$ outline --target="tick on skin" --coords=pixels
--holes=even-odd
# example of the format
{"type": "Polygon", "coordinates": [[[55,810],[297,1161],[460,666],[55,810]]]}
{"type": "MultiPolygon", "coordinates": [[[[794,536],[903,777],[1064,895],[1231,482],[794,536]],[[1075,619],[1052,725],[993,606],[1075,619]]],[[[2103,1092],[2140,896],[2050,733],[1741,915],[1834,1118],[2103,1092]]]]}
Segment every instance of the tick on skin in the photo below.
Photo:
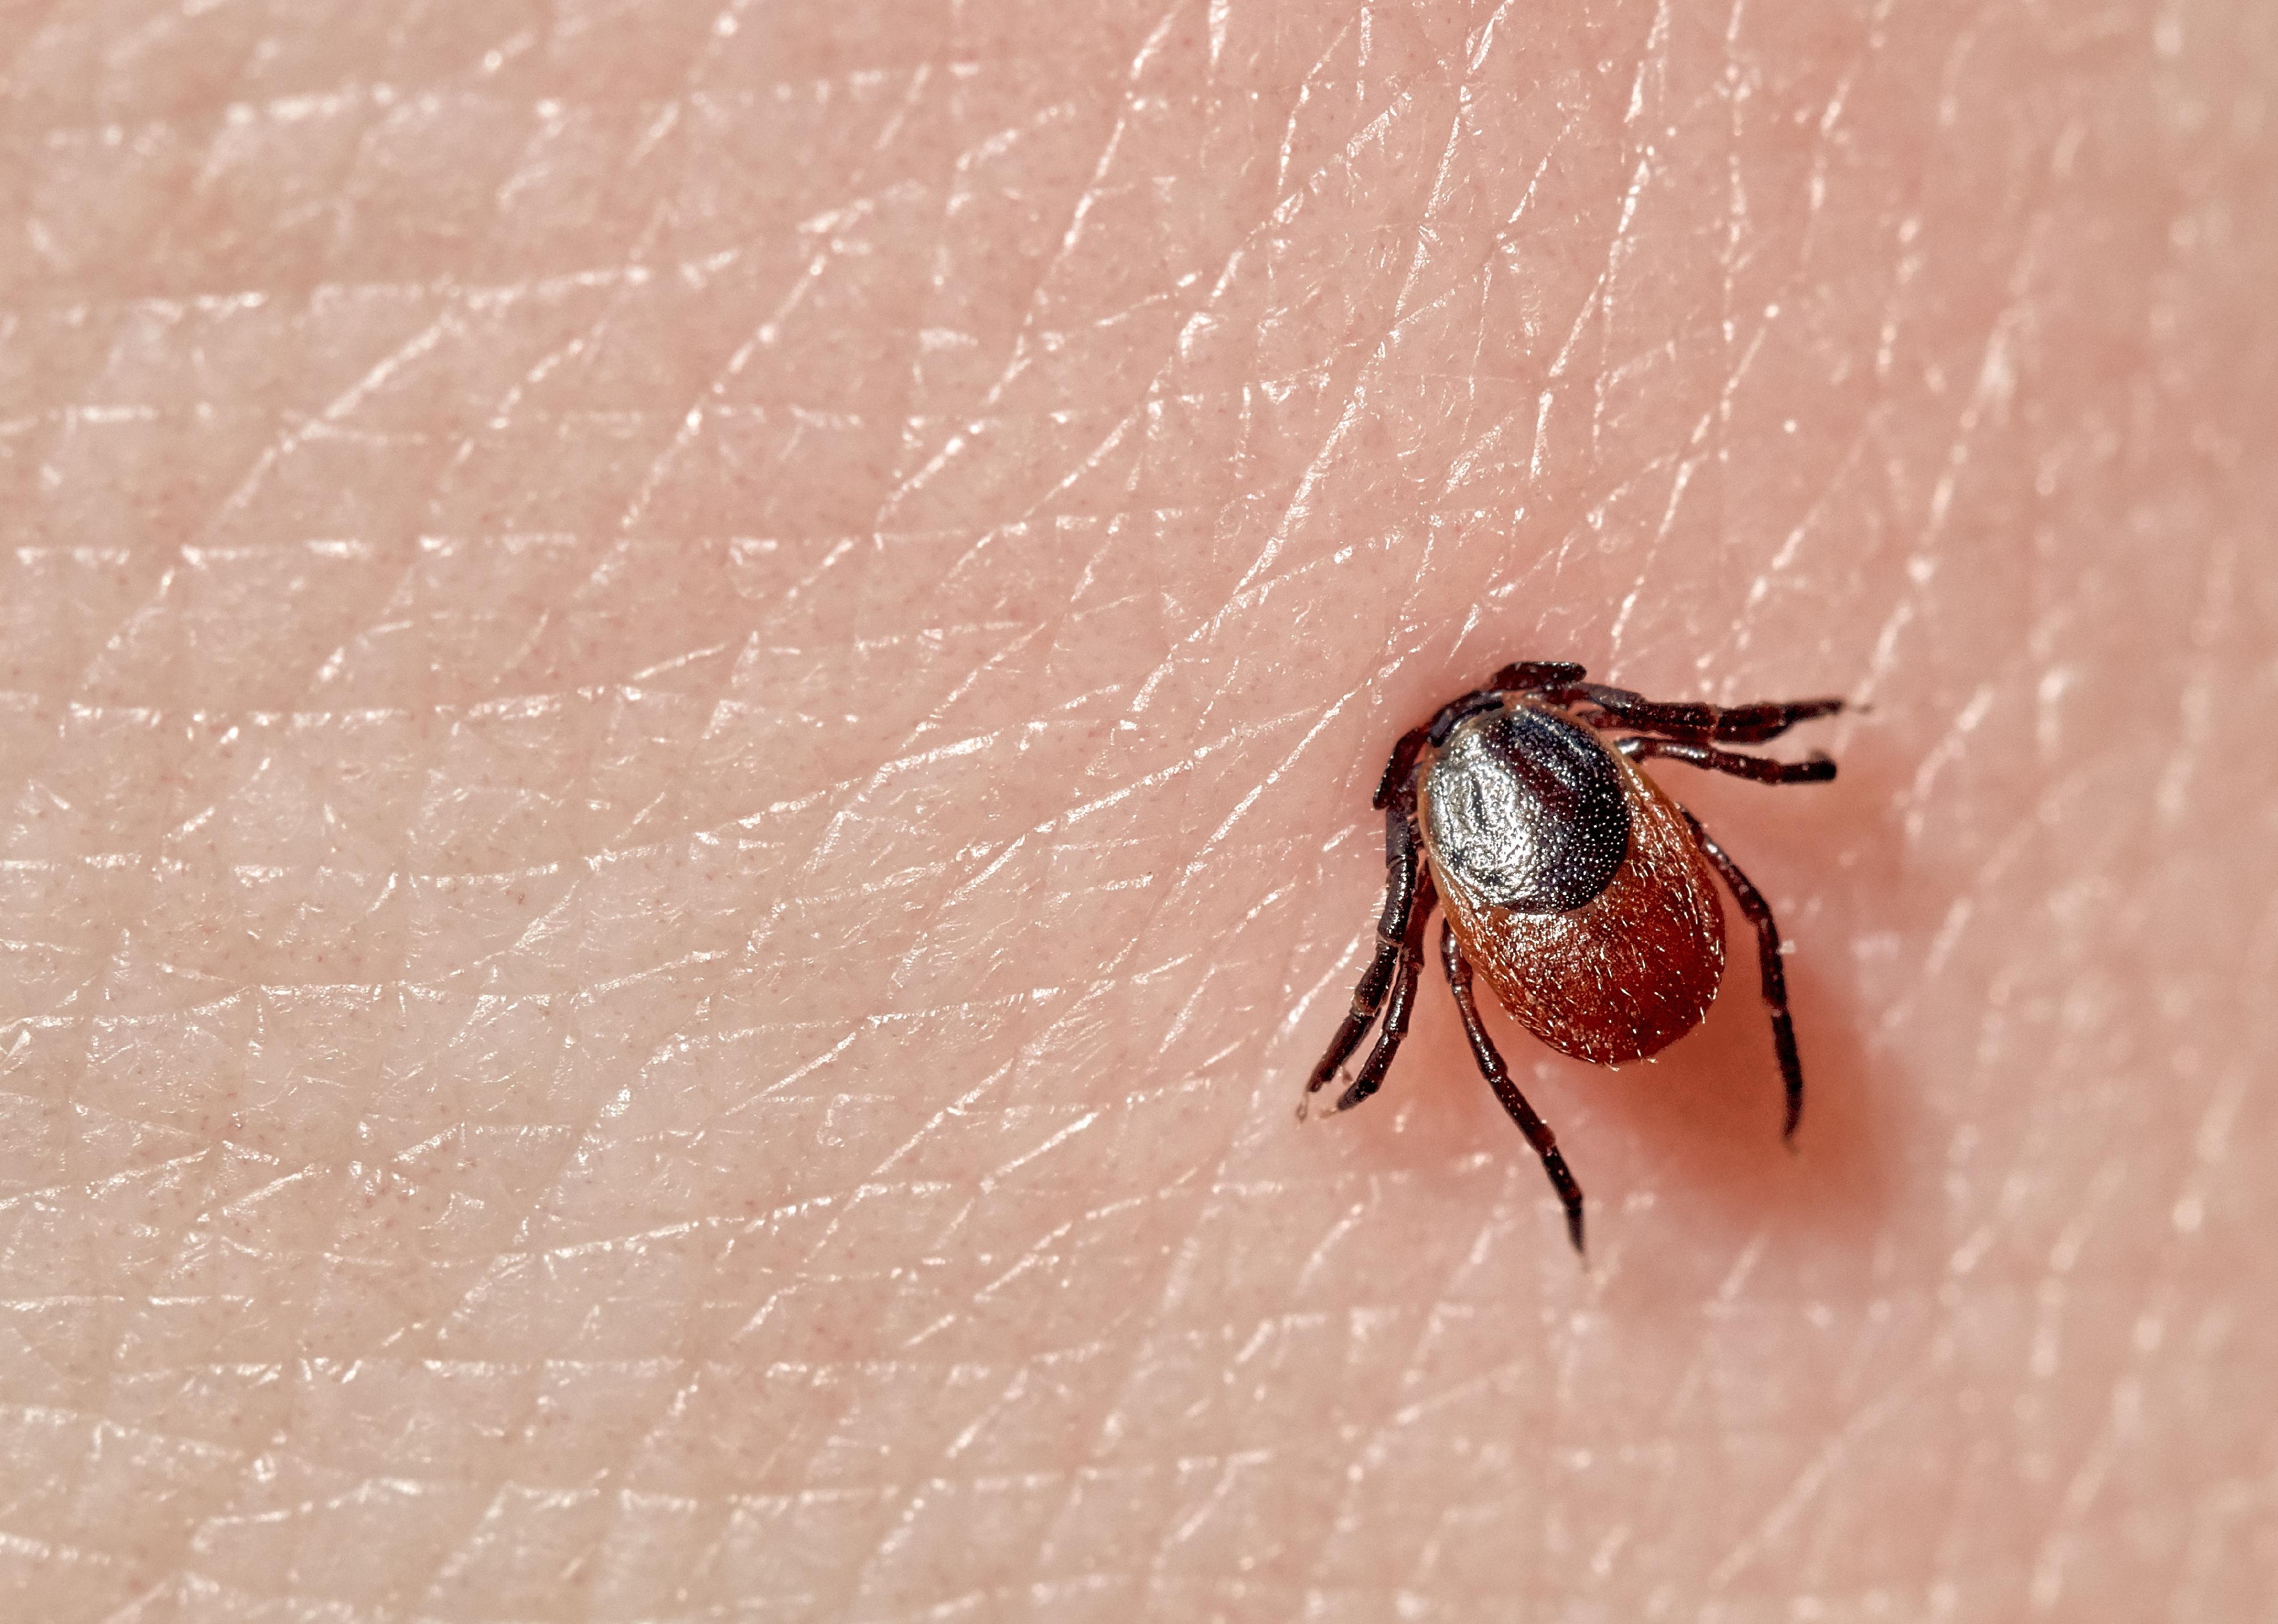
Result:
{"type": "Polygon", "coordinates": [[[1572,1245],[1583,1249],[1583,1198],[1550,1130],[1515,1086],[1481,1021],[1472,987],[1476,968],[1513,1018],[1554,1050],[1611,1066],[1653,1055],[1701,1023],[1719,986],[1724,951],[1723,913],[1710,875],[1720,875],[1756,932],[1762,988],[1785,1091],[1785,1137],[1792,1140],[1800,1117],[1803,1085],[1772,912],[1759,890],[1691,813],[1668,797],[1636,765],[1655,757],[1771,784],[1824,782],[1836,777],[1836,763],[1818,751],[1795,763],[1718,748],[1716,743],[1762,744],[1799,722],[1842,711],[1838,698],[1727,707],[1651,701],[1628,690],[1588,682],[1579,664],[1515,662],[1398,740],[1372,802],[1386,813],[1387,885],[1374,958],[1355,989],[1351,1009],[1310,1079],[1297,1112],[1342,1069],[1382,1010],[1384,1025],[1360,1071],[1331,1109],[1349,1110],[1378,1091],[1407,1032],[1421,970],[1426,926],[1435,900],[1445,905],[1440,956],[1479,1071],[1541,1160],[1564,1208],[1572,1245]]]}

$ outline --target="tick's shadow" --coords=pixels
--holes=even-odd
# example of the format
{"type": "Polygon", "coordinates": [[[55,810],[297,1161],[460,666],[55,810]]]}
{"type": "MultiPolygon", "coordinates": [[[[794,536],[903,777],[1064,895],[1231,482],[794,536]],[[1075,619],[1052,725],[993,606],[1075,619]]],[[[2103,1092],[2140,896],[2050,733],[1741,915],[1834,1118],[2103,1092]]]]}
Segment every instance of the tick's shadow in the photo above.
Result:
{"type": "Polygon", "coordinates": [[[1844,1010],[1807,964],[1793,957],[1785,963],[1807,1082],[1802,1120],[1792,1146],[1782,1141],[1783,1087],[1757,984],[1754,955],[1737,954],[1708,1021],[1655,1061],[1624,1067],[1606,1080],[1601,1114],[1632,1125],[1658,1197],[1691,1211],[1720,1213],[1731,1227],[1809,1232],[1816,1247],[1864,1255],[1887,1230],[1895,1172],[1887,1157],[1891,1137],[1877,1121],[1877,1102],[1856,1012],[1844,1010]]]}

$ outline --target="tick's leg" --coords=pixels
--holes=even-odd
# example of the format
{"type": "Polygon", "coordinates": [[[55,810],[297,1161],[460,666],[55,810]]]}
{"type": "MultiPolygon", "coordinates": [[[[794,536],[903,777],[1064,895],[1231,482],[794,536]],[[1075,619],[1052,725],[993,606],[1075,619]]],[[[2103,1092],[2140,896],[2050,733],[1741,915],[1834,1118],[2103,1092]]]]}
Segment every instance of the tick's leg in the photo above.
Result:
{"type": "Polygon", "coordinates": [[[1629,736],[1614,741],[1614,748],[1632,760],[1661,758],[1768,784],[1826,782],[1837,777],[1837,763],[1821,752],[1814,751],[1803,760],[1792,762],[1722,750],[1706,744],[1644,736],[1629,736]]]}
{"type": "Polygon", "coordinates": [[[1349,1110],[1370,1097],[1380,1088],[1406,1035],[1419,981],[1423,955],[1422,942],[1435,896],[1428,869],[1420,875],[1408,926],[1397,957],[1397,970],[1385,1011],[1384,1024],[1371,1053],[1356,1079],[1336,1102],[1330,1114],[1349,1110]]]}
{"type": "Polygon", "coordinates": [[[1689,812],[1680,807],[1697,844],[1732,892],[1743,913],[1754,927],[1759,945],[1762,996],[1769,1010],[1777,1057],[1785,1091],[1785,1116],[1783,1138],[1792,1140],[1800,1122],[1803,1095],[1803,1078],[1789,1008],[1781,957],[1781,938],[1770,904],[1741,869],[1689,812]]]}
{"type": "Polygon", "coordinates": [[[1387,812],[1387,887],[1374,957],[1354,990],[1350,1009],[1310,1078],[1297,1111],[1303,1121],[1310,1098],[1335,1076],[1367,1033],[1395,980],[1403,944],[1410,935],[1419,881],[1419,857],[1406,797],[1387,812]]]}
{"type": "Polygon", "coordinates": [[[1525,661],[1510,663],[1499,670],[1486,686],[1488,690],[1531,692],[1579,683],[1586,674],[1584,666],[1564,661],[1525,661]]]}
{"type": "Polygon", "coordinates": [[[1567,703],[1593,706],[1604,716],[1589,718],[1595,725],[1617,727],[1683,739],[1764,743],[1800,721],[1832,714],[1846,708],[1846,700],[1833,697],[1792,702],[1758,702],[1730,708],[1690,702],[1655,702],[1632,691],[1596,683],[1576,682],[1556,690],[1553,697],[1567,703]]]}
{"type": "Polygon", "coordinates": [[[1464,956],[1450,925],[1444,921],[1441,940],[1441,959],[1478,1066],[1501,1103],[1536,1151],[1563,1207],[1571,1243],[1579,1254],[1584,1248],[1584,1217],[1583,1195],[1557,1147],[1554,1133],[1517,1088],[1482,1023],[1472,989],[1472,968],[1464,956]]]}
{"type": "Polygon", "coordinates": [[[1372,804],[1376,809],[1383,810],[1392,805],[1406,789],[1408,780],[1430,731],[1428,725],[1412,729],[1400,737],[1390,755],[1372,804]]]}

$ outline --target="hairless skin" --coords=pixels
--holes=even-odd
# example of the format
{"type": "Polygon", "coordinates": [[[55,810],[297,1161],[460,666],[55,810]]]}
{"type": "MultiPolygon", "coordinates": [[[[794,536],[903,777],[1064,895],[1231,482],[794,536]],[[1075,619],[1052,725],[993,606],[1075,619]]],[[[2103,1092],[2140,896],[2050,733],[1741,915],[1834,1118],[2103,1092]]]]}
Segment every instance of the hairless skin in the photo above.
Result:
{"type": "Polygon", "coordinates": [[[1158,4],[119,4],[0,11],[0,1616],[93,1620],[2251,1620],[2278,1613],[2278,869],[2274,869],[2278,28],[2252,0],[2109,7],[1158,4]],[[1792,1155],[1748,951],[1702,1030],[1612,1074],[1549,1055],[1483,1007],[1514,1084],[1589,1162],[1591,1265],[1577,1269],[1555,1193],[1478,1073],[1450,999],[1419,998],[1403,1058],[1369,1110],[1296,1126],[1288,1109],[1368,954],[1385,872],[1369,791],[1400,731],[1505,660],[1565,659],[1659,699],[1838,694],[1868,705],[1814,727],[1843,776],[1804,795],[1651,760],[1777,911],[1812,1094],[1792,1155]]]}

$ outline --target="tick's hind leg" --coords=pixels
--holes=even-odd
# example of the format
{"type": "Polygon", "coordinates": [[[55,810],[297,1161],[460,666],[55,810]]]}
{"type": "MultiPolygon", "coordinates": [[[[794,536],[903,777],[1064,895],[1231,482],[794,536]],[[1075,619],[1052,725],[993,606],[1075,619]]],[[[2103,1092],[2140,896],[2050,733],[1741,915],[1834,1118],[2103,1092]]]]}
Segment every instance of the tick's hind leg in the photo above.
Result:
{"type": "Polygon", "coordinates": [[[1472,988],[1472,968],[1463,955],[1451,926],[1444,920],[1441,942],[1441,960],[1478,1066],[1502,1104],[1540,1156],[1550,1181],[1563,1207],[1571,1243],[1579,1254],[1584,1250],[1584,1198],[1556,1145],[1555,1135],[1516,1086],[1482,1022],[1472,988]]]}
{"type": "Polygon", "coordinates": [[[1741,869],[1689,812],[1680,807],[1699,849],[1720,874],[1755,931],[1759,944],[1762,996],[1769,1010],[1785,1095],[1785,1139],[1792,1141],[1799,1125],[1803,1099],[1803,1076],[1788,1003],[1781,957],[1781,938],[1770,904],[1741,869]]]}

